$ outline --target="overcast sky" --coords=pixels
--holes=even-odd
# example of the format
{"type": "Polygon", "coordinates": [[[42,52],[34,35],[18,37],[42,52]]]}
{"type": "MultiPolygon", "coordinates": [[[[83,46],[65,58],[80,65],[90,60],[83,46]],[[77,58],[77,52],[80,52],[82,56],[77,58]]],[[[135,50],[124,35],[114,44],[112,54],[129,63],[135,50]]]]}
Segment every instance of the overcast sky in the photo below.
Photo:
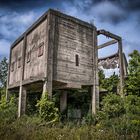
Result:
{"type": "MultiPolygon", "coordinates": [[[[140,50],[140,0],[0,0],[0,59],[4,56],[8,56],[11,43],[20,35],[37,19],[46,11],[50,8],[57,9],[60,11],[88,22],[92,22],[99,29],[104,29],[121,36],[123,40],[123,49],[126,55],[127,55],[135,49],[140,50]]],[[[117,49],[116,45],[109,47],[100,52],[100,56],[105,56],[113,53],[118,50],[117,49]]],[[[99,44],[103,42],[105,38],[100,38],[99,44]]]]}

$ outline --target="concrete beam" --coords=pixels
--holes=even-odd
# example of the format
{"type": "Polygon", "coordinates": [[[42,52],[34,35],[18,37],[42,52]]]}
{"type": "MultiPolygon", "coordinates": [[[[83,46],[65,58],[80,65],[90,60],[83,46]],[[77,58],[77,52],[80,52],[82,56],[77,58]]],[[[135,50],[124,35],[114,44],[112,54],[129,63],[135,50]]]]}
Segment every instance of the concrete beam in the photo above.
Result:
{"type": "Polygon", "coordinates": [[[121,40],[121,37],[119,36],[104,30],[98,30],[97,33],[98,35],[102,34],[108,37],[112,38],[116,40],[121,40]]]}
{"type": "Polygon", "coordinates": [[[113,40],[109,41],[105,43],[98,46],[98,49],[100,49],[108,46],[114,44],[118,42],[117,40],[113,40]]]}

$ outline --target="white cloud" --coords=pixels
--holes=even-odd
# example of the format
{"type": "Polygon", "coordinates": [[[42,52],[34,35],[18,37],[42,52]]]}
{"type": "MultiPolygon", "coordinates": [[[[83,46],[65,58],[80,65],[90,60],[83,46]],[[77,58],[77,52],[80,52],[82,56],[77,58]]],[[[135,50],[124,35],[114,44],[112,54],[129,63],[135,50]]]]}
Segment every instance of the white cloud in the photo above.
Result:
{"type": "Polygon", "coordinates": [[[36,18],[35,13],[31,12],[26,13],[22,14],[21,14],[14,12],[15,13],[8,14],[0,17],[0,25],[1,29],[0,31],[0,35],[4,37],[3,38],[11,40],[14,39],[16,39],[16,37],[25,31],[25,30],[35,19],[36,18]]]}
{"type": "Polygon", "coordinates": [[[10,51],[10,42],[3,39],[1,40],[0,41],[0,57],[3,56],[8,56],[10,51]]]}
{"type": "MultiPolygon", "coordinates": [[[[95,25],[98,29],[104,29],[118,35],[122,37],[123,41],[123,49],[126,55],[127,55],[135,49],[136,49],[140,50],[140,47],[138,47],[140,43],[140,39],[139,38],[140,34],[139,29],[140,31],[140,27],[138,27],[138,17],[137,13],[128,13],[123,9],[114,4],[109,1],[104,1],[94,5],[95,4],[90,5],[91,0],[88,0],[88,3],[86,4],[85,5],[85,1],[81,1],[78,5],[74,0],[74,4],[68,3],[64,3],[65,11],[66,13],[79,18],[88,22],[93,21],[95,25]],[[116,24],[112,22],[112,21],[114,17],[114,21],[116,20],[118,23],[116,24]],[[87,9],[88,10],[86,10],[81,7],[86,7],[87,9]],[[117,21],[116,19],[120,20],[120,22],[117,21]],[[89,8],[88,9],[88,4],[89,4],[89,8]]],[[[100,56],[106,56],[116,52],[116,50],[117,46],[111,46],[101,51],[100,52],[100,56]]],[[[99,44],[103,43],[105,40],[105,39],[101,37],[99,40],[99,44]]]]}
{"type": "Polygon", "coordinates": [[[8,56],[9,55],[10,47],[11,43],[15,40],[16,40],[18,36],[22,34],[27,28],[27,27],[33,23],[33,21],[39,16],[36,16],[37,14],[31,11],[31,12],[20,14],[22,13],[15,13],[17,12],[10,13],[6,15],[1,16],[0,19],[0,57],[4,56],[8,56]]]}
{"type": "Polygon", "coordinates": [[[126,13],[125,12],[125,11],[116,5],[115,5],[112,3],[108,1],[104,1],[102,2],[101,2],[91,8],[90,12],[91,16],[93,14],[95,15],[95,19],[96,18],[101,22],[106,22],[104,21],[111,22],[118,22],[118,20],[124,20],[122,19],[126,13]]]}

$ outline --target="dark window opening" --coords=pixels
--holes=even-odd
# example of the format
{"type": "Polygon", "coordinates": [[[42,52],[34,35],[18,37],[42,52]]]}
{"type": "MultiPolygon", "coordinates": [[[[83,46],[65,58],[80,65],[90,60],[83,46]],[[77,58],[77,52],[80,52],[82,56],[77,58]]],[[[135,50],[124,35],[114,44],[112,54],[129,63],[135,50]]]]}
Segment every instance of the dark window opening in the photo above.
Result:
{"type": "Polygon", "coordinates": [[[14,70],[14,62],[12,62],[11,65],[11,72],[15,71],[14,70]]]}
{"type": "Polygon", "coordinates": [[[38,57],[42,56],[44,51],[44,42],[40,43],[40,44],[38,48],[38,57]]]}
{"type": "Polygon", "coordinates": [[[27,52],[27,63],[30,62],[31,56],[31,51],[27,52]]]}
{"type": "Polygon", "coordinates": [[[22,67],[21,66],[21,58],[22,57],[18,58],[18,68],[22,67]]]}
{"type": "Polygon", "coordinates": [[[75,57],[76,66],[79,66],[79,55],[76,54],[75,57]]]}

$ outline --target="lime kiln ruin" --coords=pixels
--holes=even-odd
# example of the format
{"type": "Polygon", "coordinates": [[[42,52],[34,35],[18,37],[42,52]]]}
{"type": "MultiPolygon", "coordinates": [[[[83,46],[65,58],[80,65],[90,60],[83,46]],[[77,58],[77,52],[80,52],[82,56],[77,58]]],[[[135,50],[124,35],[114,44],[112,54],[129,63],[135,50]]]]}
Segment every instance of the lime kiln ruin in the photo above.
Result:
{"type": "Polygon", "coordinates": [[[62,111],[66,109],[67,103],[67,89],[76,88],[80,88],[83,86],[91,86],[92,102],[92,113],[95,113],[99,103],[99,93],[98,70],[98,50],[97,37],[100,33],[114,39],[99,47],[101,48],[118,42],[119,50],[118,55],[120,70],[120,83],[121,91],[123,91],[123,83],[124,71],[123,67],[122,46],[121,37],[118,36],[104,30],[98,30],[95,26],[88,23],[54,10],[50,9],[43,15],[29,28],[12,44],[10,52],[9,65],[8,79],[7,88],[7,99],[10,92],[15,91],[19,92],[18,117],[25,113],[26,105],[26,96],[29,90],[35,90],[44,93],[48,92],[50,99],[52,96],[52,89],[62,89],[62,95],[60,99],[60,110],[62,111]]]}

